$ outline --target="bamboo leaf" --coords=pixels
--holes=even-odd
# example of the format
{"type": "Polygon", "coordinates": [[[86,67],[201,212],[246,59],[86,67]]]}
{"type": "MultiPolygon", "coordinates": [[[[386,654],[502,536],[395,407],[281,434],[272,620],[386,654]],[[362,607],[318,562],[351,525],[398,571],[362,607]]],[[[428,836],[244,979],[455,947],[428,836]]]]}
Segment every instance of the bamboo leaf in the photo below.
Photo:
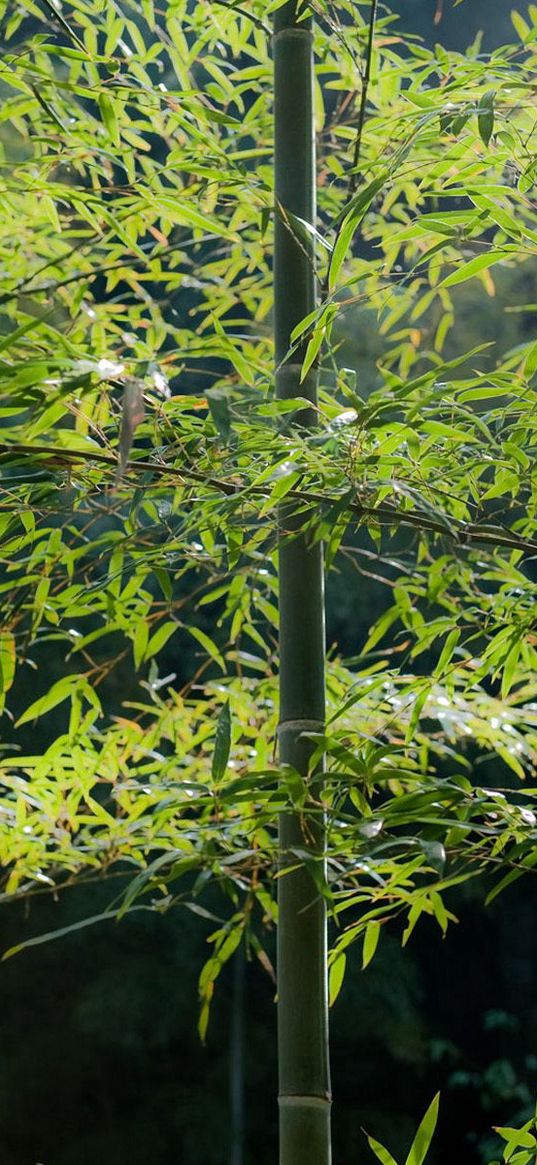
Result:
{"type": "Polygon", "coordinates": [[[438,663],[434,673],[441,678],[444,674],[452,659],[455,648],[460,638],[460,628],[454,628],[448,635],[442,649],[438,663]]]}
{"type": "Polygon", "coordinates": [[[481,99],[478,108],[478,127],[480,136],[485,146],[488,146],[494,127],[494,104],[495,94],[492,90],[484,94],[481,99]]]}
{"type": "Polygon", "coordinates": [[[73,695],[74,688],[80,683],[80,677],[76,675],[69,675],[59,680],[41,697],[32,703],[19,718],[16,726],[19,727],[47,713],[73,695]]]}
{"type": "Polygon", "coordinates": [[[429,685],[426,681],[421,690],[417,690],[412,706],[412,709],[406,733],[405,742],[409,745],[413,740],[419,721],[421,714],[429,695],[429,685]]]}
{"type": "Polygon", "coordinates": [[[303,383],[315,360],[320,350],[325,334],[325,327],[319,327],[313,333],[308,343],[300,375],[300,383],[303,383]]]}
{"type": "Polygon", "coordinates": [[[217,722],[212,763],[212,777],[215,782],[221,781],[225,774],[229,758],[231,743],[231,717],[229,700],[227,700],[222,708],[217,722]]]}
{"type": "Polygon", "coordinates": [[[517,1128],[505,1126],[501,1127],[495,1126],[495,1132],[505,1140],[507,1144],[509,1155],[506,1160],[512,1156],[513,1151],[517,1148],[522,1148],[535,1149],[536,1145],[536,1141],[535,1137],[530,1131],[534,1123],[532,1119],[525,1124],[522,1128],[517,1128]]]}
{"type": "Polygon", "coordinates": [[[16,663],[16,648],[15,639],[11,631],[7,630],[0,631],[0,692],[3,696],[8,692],[12,685],[15,673],[16,663]]]}
{"type": "Polygon", "coordinates": [[[190,625],[185,628],[197,641],[220,668],[225,673],[226,667],[223,657],[217,646],[211,638],[203,631],[194,625],[190,625]]]}
{"type": "Polygon", "coordinates": [[[440,1094],[438,1092],[433,1099],[423,1118],[417,1131],[412,1145],[405,1163],[405,1165],[422,1165],[429,1149],[430,1145],[437,1123],[440,1094]]]}
{"type": "Polygon", "coordinates": [[[378,1161],[383,1165],[397,1165],[397,1163],[393,1157],[386,1148],[372,1137],[368,1135],[367,1137],[368,1143],[378,1161]]]}
{"type": "Polygon", "coordinates": [[[171,637],[178,629],[178,624],[175,622],[166,622],[159,627],[154,633],[149,640],[145,652],[145,658],[149,659],[158,654],[166,644],[171,637]]]}
{"type": "Polygon", "coordinates": [[[120,146],[120,139],[119,126],[115,102],[108,93],[101,93],[98,98],[98,102],[102,120],[108,136],[115,146],[120,146]]]}
{"type": "Polygon", "coordinates": [[[513,683],[522,648],[522,642],[518,638],[507,655],[502,669],[501,692],[501,700],[506,699],[511,689],[513,683]]]}
{"type": "Polygon", "coordinates": [[[340,952],[330,967],[329,976],[329,1006],[332,1007],[336,1000],[340,992],[344,979],[346,968],[346,956],[344,952],[340,952]]]}
{"type": "Polygon", "coordinates": [[[511,869],[488,894],[485,900],[487,907],[504,890],[520,878],[526,870],[531,869],[537,864],[537,850],[524,857],[518,868],[511,869]]]}
{"type": "Polygon", "coordinates": [[[318,243],[324,249],[331,253],[333,248],[326,238],[320,232],[314,225],[299,217],[288,210],[285,210],[285,218],[289,221],[300,238],[302,238],[305,242],[310,243],[312,239],[318,243]]]}
{"type": "Polygon", "coordinates": [[[353,201],[349,210],[339,230],[334,246],[329,269],[328,284],[331,291],[335,288],[340,269],[346,257],[357,229],[374,199],[385,184],[386,178],[384,174],[378,178],[374,179],[353,201]]]}
{"type": "Polygon", "coordinates": [[[530,28],[519,12],[514,9],[511,13],[511,20],[516,31],[521,40],[524,42],[530,33],[530,28]]]}
{"type": "Polygon", "coordinates": [[[528,379],[534,374],[537,369],[537,340],[531,346],[526,357],[524,365],[524,373],[528,379]]]}
{"type": "Polygon", "coordinates": [[[380,923],[374,919],[366,925],[363,948],[362,969],[366,968],[372,960],[376,951],[380,935],[380,923]]]}
{"type": "Polygon", "coordinates": [[[144,620],[139,620],[136,625],[133,641],[134,668],[138,669],[145,658],[146,649],[148,641],[148,635],[149,631],[147,622],[144,620]]]}
{"type": "Polygon", "coordinates": [[[475,276],[506,257],[505,252],[492,250],[482,255],[477,256],[466,263],[460,266],[445,279],[440,286],[445,287],[453,286],[461,283],[475,276]]]}
{"type": "MultiPolygon", "coordinates": [[[[116,916],[113,911],[108,911],[89,917],[68,925],[21,942],[8,949],[2,954],[1,961],[5,961],[27,949],[55,940],[100,922],[114,920],[116,916]]],[[[154,910],[149,906],[137,906],[130,909],[143,910],[154,910]]]]}

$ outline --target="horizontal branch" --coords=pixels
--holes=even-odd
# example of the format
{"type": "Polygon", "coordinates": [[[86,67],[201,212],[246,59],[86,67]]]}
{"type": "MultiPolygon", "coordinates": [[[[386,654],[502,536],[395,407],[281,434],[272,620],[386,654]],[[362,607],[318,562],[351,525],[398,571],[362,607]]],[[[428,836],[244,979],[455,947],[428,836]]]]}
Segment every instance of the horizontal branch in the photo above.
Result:
{"type": "MultiPolygon", "coordinates": [[[[286,495],[286,503],[295,501],[328,509],[341,506],[341,513],[346,511],[360,519],[369,518],[382,525],[411,528],[440,535],[462,548],[474,545],[508,548],[527,554],[537,554],[537,541],[520,537],[507,528],[488,524],[468,523],[450,518],[438,518],[419,507],[409,512],[385,502],[378,506],[366,504],[356,499],[343,501],[341,496],[296,489],[291,489],[286,495]]],[[[270,494],[270,484],[254,486],[244,482],[233,482],[209,476],[186,466],[178,467],[161,462],[130,459],[124,467],[123,474],[144,471],[160,476],[179,478],[185,486],[189,481],[198,483],[230,497],[234,496],[267,498],[270,494]]],[[[94,462],[107,466],[117,474],[119,459],[108,454],[67,449],[53,446],[16,443],[0,443],[0,455],[42,456],[51,458],[62,468],[71,463],[88,464],[94,462]]]]}

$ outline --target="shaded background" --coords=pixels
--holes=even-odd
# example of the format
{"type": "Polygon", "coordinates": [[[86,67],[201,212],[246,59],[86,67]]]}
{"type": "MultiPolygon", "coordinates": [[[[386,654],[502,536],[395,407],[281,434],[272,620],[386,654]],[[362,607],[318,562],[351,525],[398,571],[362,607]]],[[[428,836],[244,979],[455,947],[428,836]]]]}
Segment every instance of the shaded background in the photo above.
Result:
{"type": "MultiPolygon", "coordinates": [[[[197,974],[207,955],[206,937],[211,927],[186,912],[162,918],[135,915],[119,924],[98,925],[0,965],[0,1157],[3,1165],[248,1165],[277,1161],[274,988],[270,979],[255,962],[227,968],[218,985],[206,1048],[196,1034],[197,974]]],[[[456,1159],[475,1165],[492,1157],[491,1124],[515,1123],[533,1107],[537,1081],[536,933],[532,881],[527,879],[485,912],[478,891],[467,887],[455,907],[461,920],[442,941],[435,923],[425,924],[404,952],[396,931],[383,937],[374,963],[362,973],[358,949],[332,1016],[335,1158],[338,1165],[372,1161],[361,1129],[365,1128],[388,1145],[398,1160],[404,1155],[416,1123],[437,1088],[442,1089],[442,1114],[432,1162],[447,1165],[456,1159]]],[[[438,0],[399,0],[393,5],[407,30],[461,51],[482,27],[487,50],[513,37],[509,0],[467,0],[458,8],[444,0],[441,23],[434,23],[438,0]]],[[[522,273],[505,273],[495,301],[484,301],[482,292],[469,289],[464,331],[449,341],[463,351],[482,339],[501,337],[502,349],[526,338],[532,317],[505,314],[505,306],[537,300],[535,276],[527,266],[522,273]]],[[[110,885],[65,891],[55,903],[47,896],[4,908],[1,917],[1,950],[29,934],[58,928],[104,908],[113,893],[110,885]]],[[[332,579],[329,590],[329,634],[345,652],[354,653],[384,599],[355,574],[332,579]]],[[[346,340],[345,363],[373,361],[366,327],[346,340]]]]}

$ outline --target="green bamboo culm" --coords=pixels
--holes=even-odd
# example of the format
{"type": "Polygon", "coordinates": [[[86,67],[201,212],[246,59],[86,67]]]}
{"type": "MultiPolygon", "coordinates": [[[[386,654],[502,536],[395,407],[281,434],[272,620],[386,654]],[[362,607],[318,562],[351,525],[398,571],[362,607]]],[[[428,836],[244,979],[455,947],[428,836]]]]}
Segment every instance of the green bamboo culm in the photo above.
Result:
{"type": "MultiPolygon", "coordinates": [[[[330,1165],[331,1157],[326,950],[326,907],[307,867],[295,854],[310,851],[311,861],[321,863],[324,846],[324,822],[318,809],[314,814],[285,813],[280,820],[280,866],[283,872],[279,880],[278,960],[278,1039],[279,1067],[280,1165],[330,1165]]],[[[274,261],[276,388],[278,398],[306,397],[315,407],[318,381],[314,370],[300,383],[303,349],[289,355],[292,329],[315,307],[316,291],[313,248],[294,232],[292,215],[314,224],[316,211],[313,88],[313,39],[311,19],[300,19],[300,3],[290,2],[276,10],[273,36],[275,116],[275,257],[274,261]]],[[[279,763],[290,765],[307,777],[314,745],[305,733],[323,731],[325,716],[324,658],[325,654],[323,555],[320,543],[313,544],[300,530],[304,519],[284,504],[280,511],[279,568],[280,590],[280,698],[279,763]]],[[[294,424],[310,428],[316,424],[316,408],[304,409],[294,417],[294,424]]],[[[317,803],[323,772],[315,772],[312,783],[312,803],[317,803]]]]}

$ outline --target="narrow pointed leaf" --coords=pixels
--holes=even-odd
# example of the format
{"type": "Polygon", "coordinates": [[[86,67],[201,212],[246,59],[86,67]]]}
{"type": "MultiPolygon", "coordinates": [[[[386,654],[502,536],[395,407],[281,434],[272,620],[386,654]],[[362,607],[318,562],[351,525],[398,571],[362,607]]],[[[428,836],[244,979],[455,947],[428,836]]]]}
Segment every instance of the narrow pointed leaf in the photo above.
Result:
{"type": "Polygon", "coordinates": [[[397,1165],[397,1163],[393,1157],[386,1148],[372,1137],[368,1135],[367,1138],[369,1145],[381,1165],[397,1165]]]}
{"type": "Polygon", "coordinates": [[[216,731],[212,764],[212,774],[213,780],[217,782],[221,780],[225,774],[229,758],[231,743],[231,719],[229,699],[223,706],[218,719],[216,731]]]}
{"type": "Polygon", "coordinates": [[[440,1094],[437,1093],[424,1116],[417,1131],[412,1145],[405,1163],[405,1165],[423,1165],[433,1137],[437,1122],[440,1094]]]}

